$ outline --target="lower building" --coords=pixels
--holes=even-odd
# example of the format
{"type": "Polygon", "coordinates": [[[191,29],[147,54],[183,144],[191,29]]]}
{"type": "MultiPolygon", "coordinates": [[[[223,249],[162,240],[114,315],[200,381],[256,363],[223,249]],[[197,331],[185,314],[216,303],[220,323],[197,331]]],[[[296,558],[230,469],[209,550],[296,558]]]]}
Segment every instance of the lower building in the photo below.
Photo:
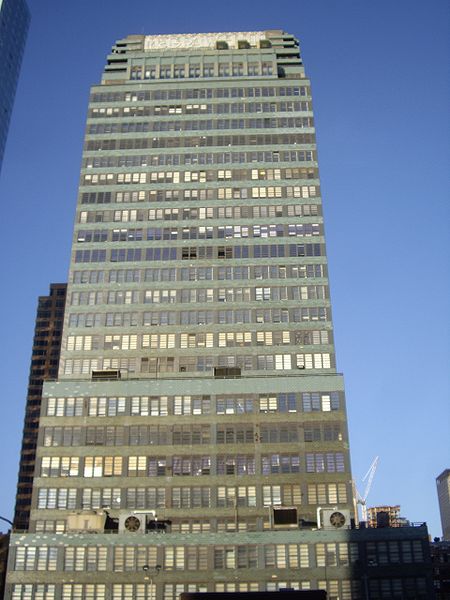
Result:
{"type": "MultiPolygon", "coordinates": [[[[183,592],[250,592],[275,591],[288,588],[298,590],[326,590],[328,600],[429,599],[434,597],[430,548],[426,524],[401,528],[355,529],[336,528],[283,530],[278,528],[268,532],[201,533],[162,533],[163,529],[154,528],[147,532],[142,527],[130,532],[124,527],[114,533],[94,533],[102,518],[107,524],[107,515],[100,512],[92,515],[92,533],[47,534],[43,533],[15,534],[11,536],[7,597],[15,600],[44,598],[48,600],[177,600],[183,592]]],[[[135,521],[146,520],[137,513],[135,521]]],[[[86,527],[87,523],[80,520],[79,526],[86,527]]]]}
{"type": "Polygon", "coordinates": [[[450,542],[446,541],[434,541],[431,545],[431,557],[433,569],[433,573],[435,593],[436,600],[450,600],[450,542]]]}

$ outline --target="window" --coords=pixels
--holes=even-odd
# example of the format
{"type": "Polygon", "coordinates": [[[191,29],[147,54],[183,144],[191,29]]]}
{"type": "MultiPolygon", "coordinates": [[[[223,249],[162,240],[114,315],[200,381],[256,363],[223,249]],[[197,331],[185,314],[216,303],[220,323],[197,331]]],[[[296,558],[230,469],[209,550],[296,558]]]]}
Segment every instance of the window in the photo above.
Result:
{"type": "Polygon", "coordinates": [[[211,471],[211,456],[188,456],[184,455],[182,456],[174,456],[172,459],[172,474],[176,476],[194,476],[209,475],[211,471]]]}
{"type": "Polygon", "coordinates": [[[289,568],[293,569],[302,568],[306,568],[310,566],[308,544],[271,544],[264,547],[265,563],[265,567],[280,568],[289,568]]]}
{"type": "Polygon", "coordinates": [[[301,493],[300,486],[295,484],[295,485],[286,484],[284,485],[267,485],[263,486],[263,506],[278,506],[282,505],[286,506],[301,505],[301,493]]]}
{"type": "Polygon", "coordinates": [[[38,500],[37,504],[39,509],[75,509],[76,505],[77,493],[76,489],[60,488],[39,488],[38,493],[38,500]]]}
{"type": "MultiPolygon", "coordinates": [[[[12,584],[12,592],[11,599],[14,600],[55,600],[55,592],[56,586],[53,584],[12,584]]],[[[66,600],[66,598],[62,599],[66,600]]]]}
{"type": "Polygon", "coordinates": [[[92,488],[84,487],[82,491],[82,496],[81,505],[83,509],[97,509],[105,507],[118,508],[121,506],[121,490],[118,488],[92,488]]]}
{"type": "Polygon", "coordinates": [[[58,547],[45,546],[38,546],[16,547],[14,567],[16,571],[56,571],[56,567],[58,552],[58,547]]]}
{"type": "Polygon", "coordinates": [[[310,393],[303,393],[302,398],[303,412],[312,412],[321,411],[326,412],[338,410],[340,409],[340,396],[339,392],[322,393],[318,392],[314,392],[310,393]]]}
{"type": "Polygon", "coordinates": [[[168,413],[168,396],[143,396],[141,397],[137,396],[131,398],[131,415],[152,416],[166,416],[168,413]]]}
{"type": "Polygon", "coordinates": [[[254,411],[254,404],[253,397],[244,395],[242,396],[217,396],[216,403],[216,410],[217,414],[237,414],[250,413],[254,411]]]}
{"type": "Polygon", "coordinates": [[[293,454],[271,454],[261,456],[261,471],[263,475],[268,475],[278,473],[300,473],[300,456],[293,454]]]}
{"type": "Polygon", "coordinates": [[[185,547],[165,547],[164,550],[164,570],[169,571],[177,569],[182,570],[185,568],[185,547]]]}
{"type": "Polygon", "coordinates": [[[347,504],[347,491],[345,483],[339,484],[324,484],[308,484],[308,504],[320,505],[323,504],[347,504]]]}
{"type": "Polygon", "coordinates": [[[78,600],[82,598],[85,600],[106,600],[106,588],[105,584],[62,584],[62,591],[61,600],[78,600]]]}
{"type": "Polygon", "coordinates": [[[172,487],[172,506],[175,508],[185,508],[206,507],[210,507],[210,487],[172,487]]]}
{"type": "Polygon", "coordinates": [[[327,453],[306,453],[306,471],[318,473],[321,472],[345,472],[345,465],[343,453],[337,453],[329,452],[327,453]]]}
{"type": "Polygon", "coordinates": [[[173,403],[173,415],[194,415],[209,414],[211,402],[209,396],[175,396],[173,403]]]}
{"type": "Polygon", "coordinates": [[[217,506],[222,507],[226,507],[245,506],[252,507],[256,506],[256,486],[219,486],[217,489],[217,506]]]}
{"type": "Polygon", "coordinates": [[[66,416],[70,417],[73,416],[82,416],[83,412],[83,398],[56,398],[50,397],[47,401],[47,416],[54,416],[59,417],[66,416]]]}
{"type": "Polygon", "coordinates": [[[61,457],[55,456],[47,457],[43,456],[41,460],[41,464],[40,477],[75,477],[79,475],[79,457],[61,457]]]}
{"type": "Polygon", "coordinates": [[[217,475],[255,475],[255,457],[252,455],[219,455],[217,458],[217,475]]]}
{"type": "Polygon", "coordinates": [[[109,416],[116,416],[125,413],[126,402],[125,397],[90,397],[88,400],[88,416],[95,416],[104,417],[109,416]]]}
{"type": "Polygon", "coordinates": [[[86,477],[118,476],[122,475],[122,457],[118,456],[95,456],[91,457],[87,456],[84,460],[84,467],[83,476],[86,477]]]}

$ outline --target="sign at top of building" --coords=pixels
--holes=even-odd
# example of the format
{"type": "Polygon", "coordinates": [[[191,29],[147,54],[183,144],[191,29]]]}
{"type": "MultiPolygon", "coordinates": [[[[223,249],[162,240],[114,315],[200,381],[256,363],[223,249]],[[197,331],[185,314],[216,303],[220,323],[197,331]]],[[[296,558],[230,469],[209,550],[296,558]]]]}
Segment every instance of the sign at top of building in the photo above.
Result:
{"type": "Polygon", "coordinates": [[[181,49],[192,48],[209,48],[214,49],[216,42],[220,41],[227,42],[230,48],[238,48],[238,41],[245,40],[252,46],[257,47],[260,40],[266,39],[265,32],[225,32],[221,33],[178,34],[170,35],[150,35],[145,37],[144,50],[165,49],[173,49],[177,48],[181,49]]]}

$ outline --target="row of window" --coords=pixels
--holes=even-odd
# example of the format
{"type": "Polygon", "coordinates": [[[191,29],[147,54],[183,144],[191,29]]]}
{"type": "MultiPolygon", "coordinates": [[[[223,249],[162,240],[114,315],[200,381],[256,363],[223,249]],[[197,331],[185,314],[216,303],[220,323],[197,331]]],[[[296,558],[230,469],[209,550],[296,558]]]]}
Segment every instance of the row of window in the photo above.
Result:
{"type": "MultiPolygon", "coordinates": [[[[331,542],[310,544],[300,543],[265,544],[261,549],[256,544],[211,546],[203,545],[161,546],[122,546],[118,545],[110,546],[93,545],[85,546],[19,546],[15,547],[14,566],[15,571],[56,571],[58,567],[63,571],[95,572],[100,571],[111,571],[116,573],[131,572],[135,573],[147,564],[151,569],[162,563],[163,572],[177,570],[200,571],[223,569],[271,568],[280,569],[290,569],[322,567],[347,567],[356,563],[359,559],[359,551],[358,544],[354,542],[331,542]]],[[[388,559],[385,564],[411,564],[423,562],[424,558],[422,540],[404,540],[388,542],[375,542],[371,544],[377,549],[389,547],[395,559],[388,559]]]]}
{"type": "Polygon", "coordinates": [[[342,406],[342,398],[339,391],[326,392],[280,393],[257,395],[247,394],[210,396],[206,395],[106,397],[49,397],[46,402],[46,416],[59,417],[75,417],[80,416],[101,417],[126,415],[137,416],[196,415],[207,414],[221,414],[266,413],[327,412],[340,410],[342,406]]]}
{"type": "MultiPolygon", "coordinates": [[[[327,590],[330,598],[339,598],[339,600],[358,600],[362,598],[360,581],[340,580],[335,580],[328,577],[326,580],[310,581],[302,578],[302,581],[282,580],[278,579],[265,582],[215,582],[212,586],[205,583],[163,583],[163,600],[177,600],[183,592],[205,592],[209,591],[222,592],[275,591],[288,589],[301,590],[320,589],[327,590]]],[[[106,584],[70,584],[62,584],[61,588],[54,584],[12,584],[12,600],[107,600],[154,600],[157,584],[143,583],[120,583],[111,585],[111,596],[107,590],[106,584]]],[[[371,599],[380,600],[388,598],[407,598],[411,600],[425,600],[429,597],[425,577],[416,577],[383,579],[371,577],[368,583],[371,599]]]]}
{"type": "MultiPolygon", "coordinates": [[[[15,571],[56,571],[58,567],[63,571],[95,572],[110,571],[117,573],[130,572],[136,573],[146,565],[155,569],[158,558],[165,572],[176,570],[198,571],[261,568],[294,569],[324,566],[325,546],[329,566],[348,566],[355,563],[359,556],[357,543],[308,544],[265,544],[260,554],[257,544],[213,546],[199,545],[165,546],[160,547],[154,546],[67,546],[63,549],[57,546],[39,546],[15,547],[14,567],[15,571]]],[[[411,542],[406,541],[403,545],[410,546],[411,542]]],[[[421,562],[423,558],[412,562],[421,562]]],[[[417,542],[420,548],[422,542],[417,542]]]]}
{"type": "Polygon", "coordinates": [[[115,104],[119,102],[129,102],[159,100],[204,99],[211,98],[248,98],[263,97],[310,96],[310,89],[306,86],[287,86],[281,85],[279,86],[274,84],[270,86],[256,87],[232,87],[190,88],[176,89],[171,86],[167,89],[144,90],[125,92],[94,92],[90,98],[90,103],[106,103],[111,102],[115,104]]]}
{"type": "Polygon", "coordinates": [[[78,217],[78,223],[96,223],[113,222],[118,223],[163,220],[161,221],[176,221],[218,219],[241,219],[248,218],[252,219],[291,217],[304,217],[317,216],[321,214],[321,209],[320,205],[298,204],[289,205],[277,204],[275,205],[204,207],[166,208],[107,210],[94,210],[90,211],[80,210],[78,217]]]}
{"type": "Polygon", "coordinates": [[[116,334],[111,334],[103,336],[97,335],[68,335],[65,348],[69,351],[96,350],[102,348],[112,350],[134,350],[140,348],[162,349],[175,348],[215,348],[253,346],[303,345],[326,345],[330,343],[328,330],[313,330],[281,331],[250,331],[206,333],[202,332],[192,333],[116,334]]]}
{"type": "MultiPolygon", "coordinates": [[[[82,458],[74,457],[44,456],[41,460],[40,477],[75,477],[82,476],[86,478],[109,476],[144,477],[169,476],[178,476],[229,475],[244,476],[299,473],[345,473],[344,454],[334,452],[316,452],[306,453],[304,457],[299,454],[263,454],[258,461],[253,454],[227,455],[217,455],[213,457],[209,455],[149,456],[144,455],[123,457],[113,456],[87,456],[82,458]]],[[[261,438],[264,433],[267,441],[268,433],[261,425],[261,438]]]]}
{"type": "Polygon", "coordinates": [[[97,313],[69,313],[69,327],[74,328],[115,327],[155,326],[188,325],[233,324],[256,323],[296,323],[324,321],[329,321],[328,309],[324,307],[303,307],[287,309],[245,309],[212,311],[207,310],[177,311],[131,312],[127,311],[121,312],[97,313]]]}
{"type": "Polygon", "coordinates": [[[75,250],[74,263],[123,262],[190,260],[233,259],[256,258],[260,259],[269,258],[289,258],[322,256],[326,253],[323,244],[279,244],[263,245],[201,246],[177,247],[146,247],[122,248],[83,250],[75,250]]]}
{"type": "MultiPolygon", "coordinates": [[[[184,446],[218,444],[241,444],[297,442],[343,441],[341,423],[327,422],[322,424],[300,423],[277,423],[234,424],[198,425],[175,425],[85,426],[60,426],[44,427],[42,441],[43,447],[106,446],[155,446],[164,445],[175,446],[180,445],[184,446]]],[[[261,399],[260,404],[260,412],[278,412],[278,398],[274,396],[261,399]]],[[[285,408],[283,412],[297,412],[295,397],[290,399],[292,407],[288,411],[286,402],[289,398],[284,398],[285,408]]]]}
{"type": "Polygon", "coordinates": [[[312,505],[332,505],[337,503],[346,504],[348,499],[346,483],[315,483],[302,486],[295,484],[250,485],[210,486],[154,487],[106,488],[39,488],[38,501],[41,509],[71,510],[77,508],[88,509],[109,506],[115,508],[125,507],[146,509],[165,508],[233,508],[237,506],[254,508],[258,507],[312,505]]]}
{"type": "Polygon", "coordinates": [[[158,120],[143,121],[92,123],[87,126],[87,135],[103,135],[118,134],[185,131],[209,131],[263,129],[280,129],[284,128],[297,129],[314,127],[313,117],[255,117],[251,118],[183,120],[179,119],[171,121],[158,120]]]}
{"type": "Polygon", "coordinates": [[[84,147],[86,151],[111,150],[121,150],[177,148],[235,147],[244,146],[267,146],[309,144],[315,144],[315,133],[277,133],[253,134],[248,132],[244,134],[183,136],[169,137],[165,136],[160,137],[146,136],[135,138],[128,137],[124,138],[113,138],[109,136],[103,139],[95,139],[87,140],[84,147]]]}
{"type": "Polygon", "coordinates": [[[286,265],[274,264],[272,260],[269,265],[210,266],[204,267],[170,267],[139,269],[122,269],[73,271],[71,279],[74,284],[96,284],[105,282],[114,283],[130,283],[176,281],[231,280],[252,280],[320,278],[326,276],[326,265],[314,263],[310,264],[290,264],[286,265]]]}
{"type": "Polygon", "coordinates": [[[322,228],[318,223],[280,224],[246,225],[196,226],[179,228],[175,227],[122,228],[118,229],[80,229],[76,231],[76,243],[107,242],[105,241],[122,242],[172,240],[239,239],[243,238],[298,237],[309,237],[322,235],[322,228]]]}
{"type": "Polygon", "coordinates": [[[173,153],[167,154],[146,154],[138,155],[134,154],[114,155],[89,156],[84,158],[82,168],[89,168],[155,166],[198,165],[218,165],[252,163],[270,163],[291,162],[295,163],[316,160],[316,151],[309,150],[278,150],[254,151],[202,152],[177,154],[173,153]]]}
{"type": "MultiPolygon", "coordinates": [[[[41,510],[96,510],[106,506],[116,509],[128,509],[199,508],[230,507],[238,506],[255,507],[263,501],[265,506],[270,506],[272,501],[280,505],[282,500],[292,506],[293,502],[299,504],[307,498],[309,504],[317,504],[317,499],[346,498],[345,488],[344,484],[307,484],[303,495],[297,485],[285,484],[283,485],[263,486],[262,490],[257,492],[255,486],[220,486],[213,491],[210,486],[172,487],[159,487],[96,488],[86,487],[81,488],[51,487],[39,488],[37,506],[41,510]],[[260,500],[257,505],[257,494],[258,492],[260,500]]],[[[184,533],[203,531],[257,531],[255,518],[241,517],[237,526],[234,519],[221,519],[204,517],[199,521],[180,521],[176,519],[172,522],[171,531],[184,533]]],[[[65,531],[65,524],[61,524],[61,531],[65,531]]]]}
{"type": "Polygon", "coordinates": [[[224,103],[180,104],[144,105],[97,107],[92,108],[89,112],[89,118],[115,118],[132,116],[137,117],[154,116],[204,114],[233,114],[240,113],[303,112],[311,110],[311,103],[307,101],[294,101],[271,102],[230,102],[224,103]]]}
{"type": "Polygon", "coordinates": [[[175,64],[167,65],[162,64],[158,65],[132,66],[129,75],[130,80],[179,79],[185,78],[236,77],[272,76],[274,67],[272,62],[221,62],[219,63],[209,63],[182,65],[175,64]]]}
{"type": "Polygon", "coordinates": [[[326,353],[260,355],[256,356],[243,354],[211,356],[207,355],[185,356],[180,357],[168,356],[148,357],[88,358],[62,358],[63,369],[64,375],[91,375],[92,371],[103,370],[120,370],[131,374],[138,372],[155,377],[170,373],[206,373],[212,375],[216,367],[236,368],[247,371],[270,371],[314,369],[335,369],[334,355],[326,353]]]}
{"type": "MultiPolygon", "coordinates": [[[[176,508],[235,508],[236,506],[249,508],[277,506],[289,506],[305,504],[318,505],[341,503],[347,503],[347,489],[345,483],[319,483],[305,484],[303,492],[301,485],[284,483],[279,485],[222,485],[212,488],[208,486],[141,487],[113,488],[109,487],[93,488],[87,486],[82,488],[50,487],[38,488],[38,508],[51,510],[100,509],[106,506],[117,509],[122,508],[135,509],[176,508]]],[[[213,529],[220,531],[235,531],[235,524],[233,519],[228,522],[217,522],[214,518],[213,529]]],[[[198,531],[199,527],[192,523],[186,523],[186,527],[175,529],[182,532],[198,531]]],[[[243,521],[243,530],[255,530],[255,521],[243,521]]],[[[203,517],[201,531],[210,531],[211,524],[209,519],[203,517]]]]}
{"type": "Polygon", "coordinates": [[[299,285],[295,286],[234,287],[222,288],[204,288],[129,290],[72,292],[70,299],[71,306],[90,306],[104,304],[114,305],[143,304],[158,304],[232,302],[321,300],[328,298],[328,287],[324,285],[299,285]]]}
{"type": "Polygon", "coordinates": [[[253,169],[227,169],[192,171],[167,171],[103,173],[91,172],[84,175],[81,181],[81,185],[97,185],[128,184],[200,182],[201,183],[229,180],[237,181],[260,180],[305,179],[317,179],[317,170],[313,168],[299,168],[253,169]]]}
{"type": "MultiPolygon", "coordinates": [[[[123,204],[143,202],[148,203],[158,202],[201,201],[226,200],[256,198],[262,199],[271,198],[300,198],[305,199],[318,196],[320,192],[319,186],[278,186],[243,188],[217,188],[160,190],[113,192],[82,192],[80,200],[80,205],[119,203],[123,204]]],[[[223,218],[233,218],[233,213],[225,213],[223,218]]],[[[309,216],[306,208],[304,215],[295,214],[290,216],[309,216]]],[[[314,216],[316,210],[311,208],[310,215],[314,216]]],[[[262,211],[259,216],[265,216],[262,211]]],[[[263,204],[261,211],[265,210],[263,204]]]]}

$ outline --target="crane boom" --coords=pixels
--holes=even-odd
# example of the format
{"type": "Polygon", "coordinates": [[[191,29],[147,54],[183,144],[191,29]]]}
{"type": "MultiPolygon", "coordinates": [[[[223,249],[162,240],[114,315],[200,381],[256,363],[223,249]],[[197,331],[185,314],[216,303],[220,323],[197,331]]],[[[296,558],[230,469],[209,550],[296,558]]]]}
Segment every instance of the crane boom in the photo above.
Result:
{"type": "Polygon", "coordinates": [[[366,487],[364,493],[364,500],[366,500],[370,491],[375,474],[377,467],[379,459],[379,458],[380,457],[376,456],[366,474],[362,480],[364,482],[367,478],[367,482],[366,487]]]}
{"type": "Polygon", "coordinates": [[[367,481],[363,497],[356,488],[357,498],[357,503],[361,505],[362,520],[367,522],[367,508],[366,504],[367,498],[369,494],[377,468],[379,460],[379,456],[376,456],[373,461],[364,477],[362,479],[363,482],[367,481]]]}

